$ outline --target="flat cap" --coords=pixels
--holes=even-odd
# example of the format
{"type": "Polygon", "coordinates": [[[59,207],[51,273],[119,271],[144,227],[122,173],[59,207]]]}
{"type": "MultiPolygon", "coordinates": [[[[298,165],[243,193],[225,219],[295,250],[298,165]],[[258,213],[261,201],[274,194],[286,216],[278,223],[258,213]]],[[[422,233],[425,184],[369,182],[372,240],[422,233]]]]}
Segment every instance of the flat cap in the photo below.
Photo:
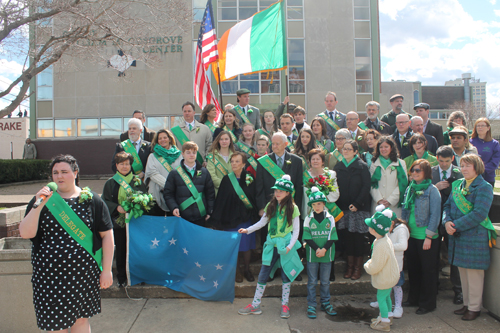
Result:
{"type": "Polygon", "coordinates": [[[462,135],[467,139],[469,134],[468,131],[467,131],[462,128],[457,126],[457,127],[454,128],[448,133],[450,137],[457,134],[462,135]]]}
{"type": "Polygon", "coordinates": [[[413,109],[416,110],[418,108],[425,108],[423,109],[428,110],[430,109],[430,105],[426,103],[419,103],[415,105],[413,109]]]}
{"type": "Polygon", "coordinates": [[[237,90],[236,94],[238,95],[236,96],[242,96],[240,95],[251,93],[250,90],[249,90],[245,88],[237,90]]]}
{"type": "Polygon", "coordinates": [[[394,101],[396,98],[402,98],[404,101],[404,96],[401,94],[397,94],[393,95],[390,99],[390,102],[394,101]]]}

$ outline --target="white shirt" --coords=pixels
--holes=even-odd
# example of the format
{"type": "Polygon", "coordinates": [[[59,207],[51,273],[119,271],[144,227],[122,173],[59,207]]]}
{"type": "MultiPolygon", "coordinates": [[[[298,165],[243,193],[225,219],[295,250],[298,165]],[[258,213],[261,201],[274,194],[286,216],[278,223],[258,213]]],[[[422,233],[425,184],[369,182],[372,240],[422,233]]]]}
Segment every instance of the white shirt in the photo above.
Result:
{"type": "Polygon", "coordinates": [[[139,137],[140,138],[136,141],[129,140],[133,143],[132,144],[133,146],[136,142],[137,144],[135,146],[137,152],[138,154],[141,146],[141,138],[139,137]]]}
{"type": "Polygon", "coordinates": [[[403,134],[399,133],[400,137],[399,136],[400,142],[401,142],[403,138],[406,139],[406,134],[409,132],[407,132],[403,134]]]}
{"type": "Polygon", "coordinates": [[[244,106],[239,105],[241,106],[240,107],[245,114],[246,115],[247,115],[248,105],[244,106]]]}
{"type": "Polygon", "coordinates": [[[335,109],[332,111],[326,110],[328,117],[332,118],[333,116],[333,119],[336,119],[336,113],[339,112],[335,109]]]}
{"type": "Polygon", "coordinates": [[[424,124],[423,131],[424,134],[425,132],[426,128],[430,120],[429,118],[424,124]]]}
{"type": "Polygon", "coordinates": [[[190,167],[185,164],[184,163],[185,168],[189,171],[194,171],[192,170],[196,171],[196,161],[193,166],[194,167],[190,167]]]}
{"type": "Polygon", "coordinates": [[[357,134],[357,127],[355,131],[350,131],[351,135],[352,138],[356,138],[357,134]]]}
{"type": "MultiPolygon", "coordinates": [[[[451,173],[453,168],[453,165],[449,165],[451,166],[446,170],[446,179],[450,178],[451,177],[451,173]]],[[[440,180],[443,180],[443,168],[442,170],[440,166],[439,167],[439,172],[440,180]]]]}
{"type": "Polygon", "coordinates": [[[189,125],[191,125],[193,129],[194,127],[195,129],[195,120],[194,120],[190,123],[189,123],[186,121],[185,120],[186,126],[189,130],[189,125]]]}

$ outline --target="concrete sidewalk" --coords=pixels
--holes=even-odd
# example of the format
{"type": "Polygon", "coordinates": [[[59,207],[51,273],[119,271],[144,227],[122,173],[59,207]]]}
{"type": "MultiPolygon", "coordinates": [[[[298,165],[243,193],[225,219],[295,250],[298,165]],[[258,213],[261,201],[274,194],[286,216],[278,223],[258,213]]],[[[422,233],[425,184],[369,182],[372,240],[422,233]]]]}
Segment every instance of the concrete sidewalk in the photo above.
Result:
{"type": "MultiPolygon", "coordinates": [[[[226,302],[206,302],[193,299],[102,299],[102,313],[91,320],[92,332],[225,332],[268,332],[272,333],[291,332],[326,332],[330,331],[343,332],[373,332],[369,326],[370,320],[378,314],[377,310],[369,307],[369,302],[375,301],[375,295],[360,295],[332,297],[332,303],[339,314],[333,318],[318,310],[318,319],[312,320],[306,317],[307,300],[303,297],[291,298],[290,303],[291,318],[287,320],[279,318],[281,304],[279,298],[263,298],[262,305],[263,315],[245,316],[238,315],[237,310],[249,304],[253,300],[249,298],[235,299],[233,304],[226,302]]],[[[403,318],[394,320],[393,331],[406,332],[466,332],[470,331],[487,332],[500,332],[500,323],[489,315],[485,309],[477,320],[470,322],[461,321],[460,316],[453,315],[453,310],[460,308],[452,303],[453,291],[440,291],[438,297],[438,307],[434,312],[421,316],[414,314],[416,308],[406,308],[403,318]]]]}

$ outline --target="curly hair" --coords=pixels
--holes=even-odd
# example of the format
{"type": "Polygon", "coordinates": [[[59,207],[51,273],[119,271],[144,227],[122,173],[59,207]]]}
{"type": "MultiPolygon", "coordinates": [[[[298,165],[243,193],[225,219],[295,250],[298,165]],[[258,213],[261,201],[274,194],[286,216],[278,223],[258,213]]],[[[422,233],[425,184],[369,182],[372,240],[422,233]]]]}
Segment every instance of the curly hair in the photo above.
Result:
{"type": "Polygon", "coordinates": [[[391,147],[391,151],[389,155],[389,159],[393,162],[397,162],[398,160],[399,154],[396,143],[395,142],[392,137],[388,136],[384,136],[380,137],[375,149],[375,153],[372,159],[373,163],[374,162],[379,158],[380,154],[380,146],[382,143],[386,143],[391,147]]]}
{"type": "Polygon", "coordinates": [[[52,160],[49,166],[50,173],[52,176],[54,166],[59,163],[66,163],[70,165],[71,169],[73,172],[77,171],[77,175],[75,179],[75,185],[79,187],[79,168],[77,160],[71,155],[67,154],[66,155],[62,154],[55,156],[52,160]]]}

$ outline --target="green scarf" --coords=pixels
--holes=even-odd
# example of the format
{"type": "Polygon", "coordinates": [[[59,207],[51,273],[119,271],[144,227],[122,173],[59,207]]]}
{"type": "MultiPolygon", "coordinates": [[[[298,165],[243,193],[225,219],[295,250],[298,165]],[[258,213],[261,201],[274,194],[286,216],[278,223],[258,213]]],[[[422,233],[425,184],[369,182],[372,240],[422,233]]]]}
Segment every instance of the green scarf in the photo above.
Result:
{"type": "MultiPolygon", "coordinates": [[[[427,150],[426,150],[423,155],[421,159],[423,159],[428,160],[429,156],[429,154],[427,150]]],[[[415,161],[419,159],[420,158],[418,158],[416,153],[413,154],[414,160],[415,161]]]]}
{"type": "MultiPolygon", "coordinates": [[[[126,200],[127,196],[127,192],[125,190],[122,186],[119,187],[118,196],[118,203],[120,203],[126,200]]],[[[120,174],[120,175],[129,185],[134,175],[131,171],[128,175],[124,175],[126,176],[120,174]]]]}
{"type": "MultiPolygon", "coordinates": [[[[408,185],[408,181],[406,176],[406,172],[401,165],[401,164],[398,160],[398,166],[396,167],[392,166],[396,169],[397,174],[398,186],[400,192],[400,196],[398,204],[398,208],[402,205],[404,198],[405,191],[408,185]]],[[[379,186],[379,182],[381,179],[381,167],[377,166],[371,178],[371,187],[377,189],[379,186]]],[[[378,157],[384,167],[384,162],[382,159],[386,160],[381,156],[378,157]]],[[[387,169],[388,165],[383,168],[387,169]]],[[[391,162],[389,159],[389,165],[391,162]]]]}
{"type": "Polygon", "coordinates": [[[357,154],[350,162],[347,162],[345,158],[342,159],[342,161],[346,167],[347,168],[358,158],[357,154]]]}
{"type": "Polygon", "coordinates": [[[419,184],[417,184],[413,179],[411,182],[408,187],[407,193],[408,193],[405,201],[403,204],[403,208],[410,210],[412,205],[414,204],[415,198],[416,196],[420,196],[431,184],[431,180],[430,179],[426,179],[419,184]],[[423,192],[419,194],[416,193],[419,192],[423,192]]]}
{"type": "Polygon", "coordinates": [[[387,168],[392,162],[389,157],[389,159],[387,158],[382,157],[384,156],[379,156],[379,159],[381,164],[384,169],[388,169],[387,168]]]}
{"type": "Polygon", "coordinates": [[[176,146],[172,145],[170,149],[166,149],[162,147],[158,144],[157,143],[154,147],[154,152],[163,157],[167,162],[170,165],[177,160],[181,153],[181,152],[176,146]]]}

